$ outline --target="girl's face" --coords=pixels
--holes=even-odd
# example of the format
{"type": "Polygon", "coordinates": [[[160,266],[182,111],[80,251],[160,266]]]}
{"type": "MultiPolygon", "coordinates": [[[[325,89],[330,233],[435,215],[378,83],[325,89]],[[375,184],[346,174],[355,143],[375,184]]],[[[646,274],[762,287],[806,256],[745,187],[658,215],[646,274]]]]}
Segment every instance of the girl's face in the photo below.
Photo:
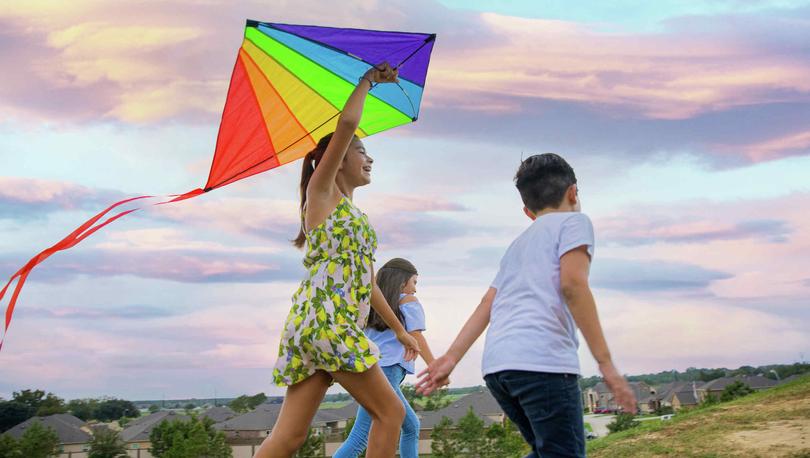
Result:
{"type": "Polygon", "coordinates": [[[414,295],[416,292],[416,288],[418,275],[412,275],[408,280],[402,288],[402,292],[405,294],[414,295]]]}
{"type": "Polygon", "coordinates": [[[367,155],[364,145],[359,139],[354,139],[350,145],[341,168],[341,171],[348,182],[356,187],[367,185],[371,182],[371,174],[373,159],[367,155]]]}

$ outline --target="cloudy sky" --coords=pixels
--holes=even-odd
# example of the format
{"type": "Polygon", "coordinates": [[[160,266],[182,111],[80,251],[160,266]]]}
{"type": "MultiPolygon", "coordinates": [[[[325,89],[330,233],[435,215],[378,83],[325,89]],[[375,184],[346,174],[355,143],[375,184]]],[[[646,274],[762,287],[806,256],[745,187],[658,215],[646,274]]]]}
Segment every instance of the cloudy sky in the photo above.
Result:
{"type": "MultiPolygon", "coordinates": [[[[67,3],[30,0],[3,6],[0,16],[0,276],[7,279],[33,255],[58,240],[105,206],[130,195],[181,193],[205,184],[227,86],[246,18],[268,21],[438,33],[419,122],[368,138],[365,144],[375,160],[374,183],[354,196],[380,233],[379,263],[395,255],[410,258],[421,271],[418,294],[426,309],[429,341],[437,354],[445,349],[485,291],[509,242],[529,224],[511,179],[522,156],[553,151],[567,158],[578,174],[584,211],[593,219],[598,240],[591,281],[615,360],[624,373],[637,373],[686,368],[790,363],[810,358],[810,183],[810,2],[734,0],[577,2],[547,1],[500,2],[448,0],[347,0],[339,10],[322,1],[187,2],[79,0],[67,3]]],[[[109,226],[70,251],[58,253],[37,268],[24,289],[0,356],[0,397],[25,388],[42,388],[66,398],[116,396],[130,399],[229,396],[260,392],[283,394],[269,383],[281,326],[302,273],[300,255],[288,242],[297,232],[297,164],[269,171],[189,201],[138,213],[109,226]]],[[[453,386],[480,384],[481,339],[459,367],[453,386]]],[[[581,351],[584,375],[595,375],[595,366],[584,345],[581,351]]]]}

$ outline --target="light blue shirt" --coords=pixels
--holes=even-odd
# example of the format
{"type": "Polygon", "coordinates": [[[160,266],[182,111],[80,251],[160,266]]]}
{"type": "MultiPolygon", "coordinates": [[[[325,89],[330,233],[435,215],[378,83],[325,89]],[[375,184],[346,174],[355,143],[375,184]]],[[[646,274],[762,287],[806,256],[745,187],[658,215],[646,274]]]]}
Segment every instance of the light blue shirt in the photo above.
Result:
{"type": "Polygon", "coordinates": [[[482,362],[483,375],[509,370],[579,374],[580,370],[577,352],[578,342],[576,325],[561,293],[560,280],[560,258],[572,249],[585,246],[589,254],[593,256],[594,236],[592,224],[586,215],[576,212],[552,212],[539,217],[510,245],[502,259],[498,273],[491,286],[497,290],[492,306],[482,362]]]}
{"type": "MultiPolygon", "coordinates": [[[[395,333],[390,328],[383,331],[379,331],[373,328],[369,327],[365,329],[365,333],[378,347],[381,354],[379,362],[380,367],[386,367],[398,364],[409,374],[413,374],[415,370],[415,361],[404,361],[404,347],[397,339],[395,333]]],[[[405,303],[400,305],[400,310],[404,318],[404,326],[407,332],[420,331],[425,331],[425,316],[421,304],[417,301],[405,303]]],[[[405,297],[404,293],[401,297],[405,297]]]]}

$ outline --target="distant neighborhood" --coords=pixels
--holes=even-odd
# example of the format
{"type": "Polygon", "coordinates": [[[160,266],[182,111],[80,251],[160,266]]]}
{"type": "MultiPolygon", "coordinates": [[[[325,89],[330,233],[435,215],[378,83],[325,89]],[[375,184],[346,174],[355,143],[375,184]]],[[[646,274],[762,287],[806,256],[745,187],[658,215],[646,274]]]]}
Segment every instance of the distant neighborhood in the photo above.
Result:
{"type": "MultiPolygon", "coordinates": [[[[210,419],[214,429],[223,434],[234,458],[250,458],[264,439],[269,435],[277,419],[281,406],[277,399],[270,399],[245,413],[239,414],[227,406],[208,406],[191,409],[167,409],[146,413],[119,426],[118,422],[86,422],[69,413],[61,413],[45,416],[35,416],[8,429],[4,434],[19,441],[35,423],[50,429],[59,437],[59,458],[88,458],[89,445],[95,434],[102,430],[114,430],[125,446],[127,455],[134,458],[153,458],[150,433],[163,422],[172,421],[188,422],[193,416],[210,419]]],[[[738,375],[717,378],[709,381],[674,381],[653,386],[643,381],[630,382],[637,397],[639,414],[651,414],[663,411],[677,413],[720,398],[730,385],[742,384],[752,391],[761,391],[795,380],[799,374],[777,380],[758,375],[738,375]]],[[[472,412],[487,426],[506,422],[505,415],[486,388],[478,387],[436,410],[422,410],[419,405],[417,412],[421,421],[419,452],[427,456],[432,450],[432,432],[445,418],[457,425],[462,417],[472,412]]],[[[312,431],[319,439],[320,456],[331,457],[342,442],[355,417],[357,405],[354,401],[330,403],[319,410],[312,423],[312,431]]],[[[619,409],[605,384],[600,382],[582,390],[583,405],[587,414],[614,414],[619,409]]]]}

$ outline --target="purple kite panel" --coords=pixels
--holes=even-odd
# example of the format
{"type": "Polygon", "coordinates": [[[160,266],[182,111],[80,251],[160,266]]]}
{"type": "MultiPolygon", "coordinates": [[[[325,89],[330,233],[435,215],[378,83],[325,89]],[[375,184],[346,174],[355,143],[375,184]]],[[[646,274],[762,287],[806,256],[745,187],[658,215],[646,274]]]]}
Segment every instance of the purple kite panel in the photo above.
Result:
{"type": "Polygon", "coordinates": [[[298,25],[267,23],[267,25],[326,45],[343,51],[358,57],[371,64],[377,64],[386,61],[392,65],[400,67],[400,77],[419,85],[424,86],[430,56],[434,43],[435,36],[430,34],[401,32],[394,32],[298,25]]]}

